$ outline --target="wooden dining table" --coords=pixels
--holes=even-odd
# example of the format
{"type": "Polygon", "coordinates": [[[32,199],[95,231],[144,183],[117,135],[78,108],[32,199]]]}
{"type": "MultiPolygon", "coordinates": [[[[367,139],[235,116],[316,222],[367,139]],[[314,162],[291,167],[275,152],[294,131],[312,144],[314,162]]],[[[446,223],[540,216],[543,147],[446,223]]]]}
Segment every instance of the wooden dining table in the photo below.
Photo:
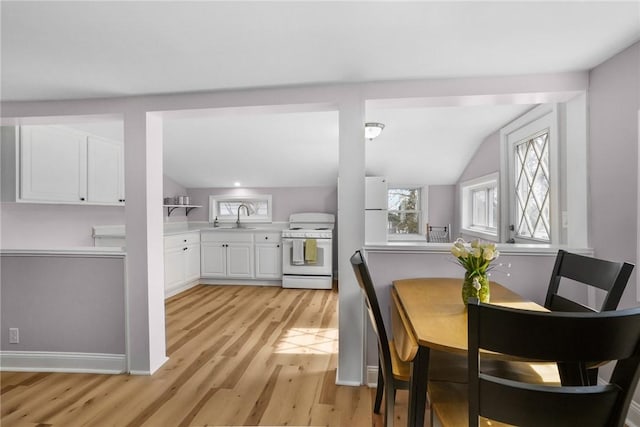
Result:
{"type": "MultiPolygon", "coordinates": [[[[431,349],[460,354],[467,355],[467,309],[462,300],[461,292],[462,278],[417,278],[393,281],[391,306],[392,316],[392,328],[395,345],[399,355],[405,361],[410,362],[411,368],[408,413],[408,427],[423,427],[427,390],[429,366],[429,357],[431,349]]],[[[544,307],[526,299],[495,282],[490,282],[490,302],[497,305],[530,310],[547,311],[544,307]]],[[[490,356],[500,358],[498,353],[490,356]]]]}

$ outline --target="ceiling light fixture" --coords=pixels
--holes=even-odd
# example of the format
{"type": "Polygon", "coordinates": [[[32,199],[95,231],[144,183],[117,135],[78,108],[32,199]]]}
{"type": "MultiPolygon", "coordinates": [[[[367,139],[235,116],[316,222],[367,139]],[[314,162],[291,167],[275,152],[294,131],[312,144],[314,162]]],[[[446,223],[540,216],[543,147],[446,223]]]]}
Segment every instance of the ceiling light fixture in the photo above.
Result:
{"type": "Polygon", "coordinates": [[[384,124],[376,122],[368,122],[366,123],[365,124],[365,136],[367,139],[372,140],[380,135],[385,126],[384,124]]]}
{"type": "Polygon", "coordinates": [[[241,185],[241,183],[239,182],[235,182],[234,185],[236,187],[240,187],[241,185]]]}

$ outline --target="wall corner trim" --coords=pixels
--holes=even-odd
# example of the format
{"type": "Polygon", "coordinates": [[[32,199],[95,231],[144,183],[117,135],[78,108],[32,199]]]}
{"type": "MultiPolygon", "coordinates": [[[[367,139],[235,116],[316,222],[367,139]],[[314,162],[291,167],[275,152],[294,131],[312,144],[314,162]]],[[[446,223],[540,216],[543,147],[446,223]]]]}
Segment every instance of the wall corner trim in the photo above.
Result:
{"type": "Polygon", "coordinates": [[[0,371],[56,372],[67,373],[121,374],[127,372],[126,356],[122,354],[86,353],[62,352],[24,351],[2,351],[0,354],[0,371]]]}

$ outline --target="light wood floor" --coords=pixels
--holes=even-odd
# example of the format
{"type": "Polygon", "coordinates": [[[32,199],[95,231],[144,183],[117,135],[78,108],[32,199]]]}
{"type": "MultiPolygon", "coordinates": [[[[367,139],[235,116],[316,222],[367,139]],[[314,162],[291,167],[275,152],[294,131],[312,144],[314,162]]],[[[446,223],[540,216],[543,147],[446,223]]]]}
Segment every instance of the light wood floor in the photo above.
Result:
{"type": "MultiPolygon", "coordinates": [[[[166,307],[167,349],[170,360],[152,376],[2,372],[1,376],[0,425],[4,427],[132,426],[229,426],[233,425],[312,426],[339,426],[352,427],[382,425],[381,417],[372,415],[373,390],[363,387],[336,386],[337,340],[337,293],[333,291],[284,289],[272,287],[228,286],[198,286],[167,300],[166,307]]],[[[395,426],[406,426],[406,393],[399,391],[395,426]]]]}

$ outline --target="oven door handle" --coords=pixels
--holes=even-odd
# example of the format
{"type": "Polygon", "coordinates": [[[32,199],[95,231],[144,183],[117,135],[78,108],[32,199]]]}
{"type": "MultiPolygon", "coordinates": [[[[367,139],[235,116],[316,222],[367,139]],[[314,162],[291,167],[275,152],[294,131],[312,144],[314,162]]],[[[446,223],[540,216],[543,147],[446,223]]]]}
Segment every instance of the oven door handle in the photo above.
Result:
{"type": "MultiPolygon", "coordinates": [[[[282,243],[291,243],[295,240],[307,240],[307,239],[307,238],[284,238],[282,239],[282,243]]],[[[315,238],[316,241],[317,239],[318,244],[324,243],[328,243],[331,239],[327,239],[315,238]]],[[[311,239],[313,238],[308,238],[308,239],[311,239]]]]}

